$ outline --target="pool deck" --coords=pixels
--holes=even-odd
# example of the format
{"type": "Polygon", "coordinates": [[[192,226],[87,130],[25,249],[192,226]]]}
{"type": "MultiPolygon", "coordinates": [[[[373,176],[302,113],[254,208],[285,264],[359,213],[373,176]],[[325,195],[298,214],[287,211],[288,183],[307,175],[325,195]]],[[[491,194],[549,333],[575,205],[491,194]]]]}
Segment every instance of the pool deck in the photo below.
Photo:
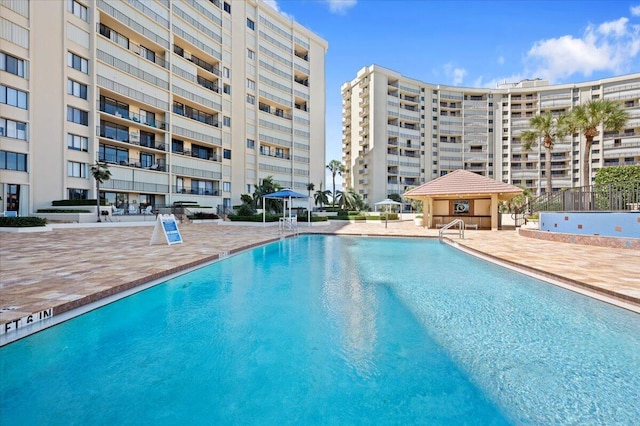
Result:
{"type": "MultiPolygon", "coordinates": [[[[172,245],[150,245],[153,226],[126,226],[110,224],[91,224],[85,227],[56,228],[49,232],[27,233],[0,233],[0,336],[8,337],[19,328],[26,328],[29,316],[36,320],[42,316],[57,315],[104,299],[239,251],[282,238],[290,233],[281,234],[276,226],[259,226],[184,223],[179,226],[184,243],[172,245]]],[[[448,242],[463,249],[581,292],[594,292],[604,299],[640,313],[640,250],[620,249],[547,241],[521,236],[516,230],[498,231],[466,230],[464,240],[449,235],[448,242]]],[[[300,233],[315,233],[349,235],[423,237],[437,238],[438,231],[415,226],[412,221],[391,221],[386,228],[384,223],[347,223],[337,222],[309,227],[303,222],[299,227],[300,233]]]]}

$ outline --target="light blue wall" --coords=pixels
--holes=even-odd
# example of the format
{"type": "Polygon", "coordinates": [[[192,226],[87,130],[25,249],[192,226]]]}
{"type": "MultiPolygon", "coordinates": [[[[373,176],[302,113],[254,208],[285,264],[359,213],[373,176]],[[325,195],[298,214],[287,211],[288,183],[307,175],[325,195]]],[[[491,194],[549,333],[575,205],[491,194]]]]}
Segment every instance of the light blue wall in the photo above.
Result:
{"type": "Polygon", "coordinates": [[[634,238],[640,238],[640,213],[636,212],[627,212],[623,213],[611,212],[542,212],[540,215],[540,230],[561,233],[587,235],[595,235],[615,237],[634,238]]]}

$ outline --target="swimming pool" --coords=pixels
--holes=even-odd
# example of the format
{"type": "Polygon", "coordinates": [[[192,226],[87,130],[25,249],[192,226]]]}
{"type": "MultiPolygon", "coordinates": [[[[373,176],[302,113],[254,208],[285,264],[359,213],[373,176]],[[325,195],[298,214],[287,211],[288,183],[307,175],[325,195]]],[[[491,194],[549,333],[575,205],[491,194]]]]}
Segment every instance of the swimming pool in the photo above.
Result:
{"type": "Polygon", "coordinates": [[[138,423],[171,424],[181,421],[215,424],[461,424],[633,424],[640,416],[640,316],[495,266],[431,240],[321,236],[300,236],[238,254],[11,344],[0,349],[0,424],[138,423]]]}

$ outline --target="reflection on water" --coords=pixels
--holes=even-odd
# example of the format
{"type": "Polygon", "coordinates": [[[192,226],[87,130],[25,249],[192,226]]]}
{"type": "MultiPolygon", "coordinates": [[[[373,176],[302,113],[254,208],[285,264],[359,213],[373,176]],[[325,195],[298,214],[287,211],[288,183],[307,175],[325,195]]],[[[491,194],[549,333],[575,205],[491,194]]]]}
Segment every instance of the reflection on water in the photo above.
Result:
{"type": "Polygon", "coordinates": [[[326,258],[325,267],[325,278],[323,282],[322,293],[323,305],[332,324],[337,330],[338,345],[341,349],[341,355],[348,364],[352,366],[356,373],[364,377],[375,375],[376,371],[374,352],[376,342],[377,300],[372,287],[365,286],[362,280],[356,264],[348,251],[332,250],[331,240],[326,239],[323,246],[326,258]],[[342,258],[336,253],[343,253],[342,258]]]}

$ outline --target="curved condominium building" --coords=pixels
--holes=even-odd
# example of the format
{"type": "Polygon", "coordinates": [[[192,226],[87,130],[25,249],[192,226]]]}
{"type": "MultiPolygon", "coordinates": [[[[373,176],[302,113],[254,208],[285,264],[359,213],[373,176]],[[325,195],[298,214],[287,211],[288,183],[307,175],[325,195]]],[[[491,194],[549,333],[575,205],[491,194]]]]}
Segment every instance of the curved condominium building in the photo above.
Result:
{"type": "MultiPolygon", "coordinates": [[[[508,183],[528,187],[535,193],[545,192],[544,149],[538,144],[528,151],[524,150],[520,134],[529,128],[529,119],[537,114],[549,111],[555,114],[565,113],[575,106],[593,99],[609,99],[621,103],[631,117],[622,133],[601,133],[593,142],[591,157],[591,178],[600,167],[640,163],[640,121],[640,73],[586,82],[552,85],[542,80],[527,80],[512,84],[503,84],[494,89],[447,86],[427,83],[405,77],[399,73],[376,65],[361,68],[354,80],[341,87],[343,112],[343,162],[347,170],[343,175],[344,185],[355,189],[371,205],[393,193],[402,194],[407,190],[457,169],[464,169],[508,183]]],[[[556,142],[552,152],[552,182],[554,190],[587,185],[591,182],[581,182],[583,135],[578,133],[556,142]]]]}

